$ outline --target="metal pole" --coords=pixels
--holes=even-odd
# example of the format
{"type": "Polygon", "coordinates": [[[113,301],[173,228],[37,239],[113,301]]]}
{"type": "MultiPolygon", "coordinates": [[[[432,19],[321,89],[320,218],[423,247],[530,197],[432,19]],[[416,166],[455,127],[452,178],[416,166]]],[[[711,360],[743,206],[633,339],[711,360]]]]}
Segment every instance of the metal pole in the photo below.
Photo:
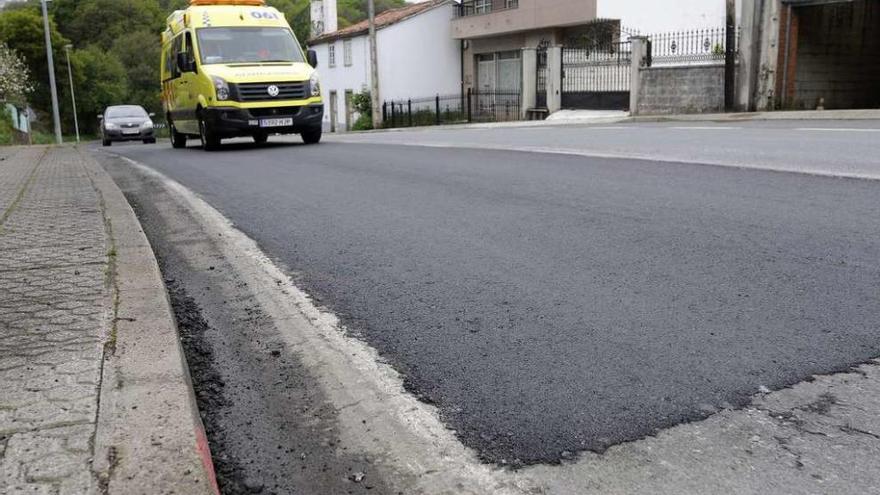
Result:
{"type": "Polygon", "coordinates": [[[70,85],[72,105],[73,109],[73,114],[75,126],[76,138],[76,142],[80,144],[80,136],[78,124],[78,119],[75,95],[70,58],[70,50],[72,49],[72,45],[66,45],[65,48],[67,58],[67,62],[70,85]]]}
{"type": "Polygon", "coordinates": [[[735,0],[726,0],[726,42],[725,65],[725,107],[726,111],[733,111],[735,106],[735,87],[736,55],[736,21],[735,0]]]}
{"type": "Polygon", "coordinates": [[[379,116],[379,106],[380,104],[378,62],[377,55],[377,44],[375,20],[375,9],[374,0],[368,0],[369,41],[370,45],[371,81],[371,100],[373,128],[378,129],[381,124],[379,116]]]}
{"type": "Polygon", "coordinates": [[[51,0],[41,0],[43,18],[49,77],[51,97],[53,113],[55,135],[57,144],[62,144],[62,137],[55,76],[50,31],[50,27],[47,8],[47,2],[51,0]]]}

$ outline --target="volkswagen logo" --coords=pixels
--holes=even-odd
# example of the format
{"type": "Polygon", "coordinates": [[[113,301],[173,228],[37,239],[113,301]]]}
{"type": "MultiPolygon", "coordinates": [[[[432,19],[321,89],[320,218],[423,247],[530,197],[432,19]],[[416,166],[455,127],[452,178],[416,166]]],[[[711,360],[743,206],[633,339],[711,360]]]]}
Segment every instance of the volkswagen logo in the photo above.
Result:
{"type": "Polygon", "coordinates": [[[269,85],[267,89],[268,95],[272,97],[276,97],[279,95],[280,91],[277,85],[269,85]]]}

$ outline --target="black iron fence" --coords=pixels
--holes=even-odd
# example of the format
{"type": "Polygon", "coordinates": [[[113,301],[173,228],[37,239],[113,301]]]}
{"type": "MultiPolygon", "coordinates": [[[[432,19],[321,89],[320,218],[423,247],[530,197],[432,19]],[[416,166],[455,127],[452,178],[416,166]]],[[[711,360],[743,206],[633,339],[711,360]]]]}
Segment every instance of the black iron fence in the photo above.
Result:
{"type": "Polygon", "coordinates": [[[703,64],[724,62],[726,47],[726,27],[714,28],[654,34],[646,36],[650,42],[650,59],[652,65],[703,64]]]}
{"type": "Polygon", "coordinates": [[[476,122],[492,122],[515,121],[521,119],[521,91],[469,91],[463,94],[451,95],[437,95],[433,97],[402,100],[387,100],[382,104],[383,127],[390,128],[442,125],[476,122]]]}
{"type": "Polygon", "coordinates": [[[536,80],[536,108],[542,109],[547,108],[547,87],[548,65],[548,50],[547,46],[539,46],[536,53],[537,61],[536,65],[537,69],[536,80]]]}
{"type": "Polygon", "coordinates": [[[563,108],[583,108],[609,110],[626,110],[629,106],[632,66],[631,68],[631,41],[587,44],[573,47],[565,46],[562,51],[562,64],[563,72],[561,101],[563,108]]]}
{"type": "Polygon", "coordinates": [[[631,72],[631,43],[627,41],[604,44],[587,48],[564,47],[562,52],[563,74],[563,91],[629,91],[631,72]]]}

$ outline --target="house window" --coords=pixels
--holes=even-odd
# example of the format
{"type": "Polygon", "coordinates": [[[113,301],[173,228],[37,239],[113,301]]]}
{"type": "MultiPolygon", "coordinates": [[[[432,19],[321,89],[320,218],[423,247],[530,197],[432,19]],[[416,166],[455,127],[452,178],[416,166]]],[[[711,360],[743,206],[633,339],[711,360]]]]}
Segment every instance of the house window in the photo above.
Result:
{"type": "Polygon", "coordinates": [[[492,0],[475,0],[474,5],[474,10],[476,14],[483,14],[491,12],[492,8],[492,0]]]}
{"type": "Polygon", "coordinates": [[[328,46],[328,67],[332,68],[336,66],[336,61],[335,44],[331,44],[329,45],[328,46]]]}
{"type": "Polygon", "coordinates": [[[352,66],[352,43],[350,39],[348,39],[343,41],[344,55],[344,62],[345,66],[352,66]]]}
{"type": "Polygon", "coordinates": [[[509,9],[518,8],[518,0],[505,0],[505,7],[509,9]]]}

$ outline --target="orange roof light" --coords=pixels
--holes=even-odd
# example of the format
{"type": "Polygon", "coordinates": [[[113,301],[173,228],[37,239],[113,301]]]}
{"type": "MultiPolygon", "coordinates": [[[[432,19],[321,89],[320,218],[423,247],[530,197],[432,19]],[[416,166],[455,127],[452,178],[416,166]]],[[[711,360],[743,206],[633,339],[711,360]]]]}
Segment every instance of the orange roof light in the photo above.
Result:
{"type": "Polygon", "coordinates": [[[257,6],[266,6],[265,0],[190,0],[190,6],[230,5],[257,6]]]}

